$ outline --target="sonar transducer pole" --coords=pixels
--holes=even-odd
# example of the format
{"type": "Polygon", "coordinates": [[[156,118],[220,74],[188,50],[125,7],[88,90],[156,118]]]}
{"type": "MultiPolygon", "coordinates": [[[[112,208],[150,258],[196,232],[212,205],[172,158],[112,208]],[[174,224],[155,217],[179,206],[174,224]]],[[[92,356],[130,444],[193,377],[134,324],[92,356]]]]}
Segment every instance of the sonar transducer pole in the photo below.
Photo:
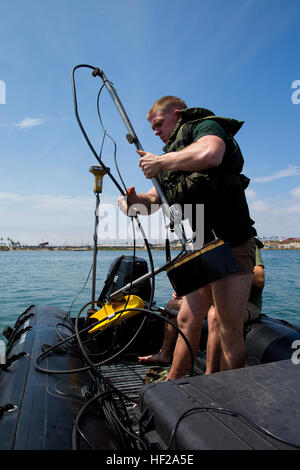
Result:
{"type": "Polygon", "coordinates": [[[98,230],[99,218],[98,213],[100,202],[100,193],[102,193],[103,181],[104,176],[107,172],[102,166],[98,165],[99,166],[94,166],[90,167],[89,171],[95,176],[94,189],[94,193],[96,197],[95,218],[94,240],[93,257],[93,267],[92,290],[92,299],[91,297],[92,302],[91,309],[94,310],[95,302],[96,278],[97,261],[98,243],[98,230]]]}
{"type": "MultiPolygon", "coordinates": [[[[121,116],[122,119],[129,133],[126,137],[129,143],[135,145],[138,150],[143,150],[140,142],[135,132],[127,114],[124,108],[112,83],[108,80],[103,71],[98,68],[91,67],[93,68],[92,74],[94,77],[99,76],[102,80],[104,85],[108,91],[121,116]]],[[[176,220],[176,209],[172,206],[170,207],[167,199],[161,187],[157,177],[152,177],[151,180],[159,196],[162,203],[162,209],[165,214],[168,218],[170,222],[170,226],[171,230],[175,232],[184,249],[187,245],[187,239],[182,224],[176,220]]]]}

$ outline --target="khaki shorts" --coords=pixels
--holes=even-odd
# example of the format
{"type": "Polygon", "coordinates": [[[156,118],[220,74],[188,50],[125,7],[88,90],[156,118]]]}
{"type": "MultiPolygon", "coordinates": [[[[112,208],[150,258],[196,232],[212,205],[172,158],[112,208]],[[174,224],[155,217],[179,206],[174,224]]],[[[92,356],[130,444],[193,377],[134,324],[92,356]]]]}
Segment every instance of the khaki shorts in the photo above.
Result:
{"type": "Polygon", "coordinates": [[[256,246],[254,238],[251,238],[244,243],[238,246],[231,248],[233,254],[238,266],[238,270],[235,274],[250,274],[254,272],[254,268],[256,260],[256,246]]]}

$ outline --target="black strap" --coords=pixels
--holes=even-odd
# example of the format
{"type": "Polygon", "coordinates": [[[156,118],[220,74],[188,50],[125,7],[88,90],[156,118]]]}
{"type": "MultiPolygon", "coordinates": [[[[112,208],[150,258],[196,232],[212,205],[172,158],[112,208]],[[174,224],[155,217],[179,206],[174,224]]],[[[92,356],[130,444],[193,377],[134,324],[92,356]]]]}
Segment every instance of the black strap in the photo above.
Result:
{"type": "Polygon", "coordinates": [[[181,183],[183,193],[184,192],[188,191],[187,190],[187,187],[185,178],[183,174],[181,174],[179,178],[179,179],[181,183]]]}
{"type": "Polygon", "coordinates": [[[168,263],[171,259],[170,245],[170,241],[168,237],[166,239],[165,246],[166,260],[168,263]]]}
{"type": "Polygon", "coordinates": [[[15,407],[14,405],[9,403],[10,404],[6,404],[2,406],[0,406],[0,418],[2,417],[5,412],[13,410],[15,407]]]}
{"type": "Polygon", "coordinates": [[[6,358],[6,360],[5,364],[0,364],[0,369],[5,371],[9,368],[12,363],[18,360],[22,357],[26,356],[28,354],[25,352],[20,352],[20,353],[13,355],[8,358],[6,358]]]}

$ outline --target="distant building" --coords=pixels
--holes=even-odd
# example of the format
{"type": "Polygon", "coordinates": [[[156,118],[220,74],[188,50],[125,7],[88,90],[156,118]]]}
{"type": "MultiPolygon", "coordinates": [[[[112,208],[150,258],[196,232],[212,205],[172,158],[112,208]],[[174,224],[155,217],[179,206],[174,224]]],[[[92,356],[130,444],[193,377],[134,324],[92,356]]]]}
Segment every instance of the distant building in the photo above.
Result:
{"type": "Polygon", "coordinates": [[[49,242],[42,242],[44,243],[40,243],[38,246],[41,248],[45,247],[49,245],[49,242]]]}
{"type": "Polygon", "coordinates": [[[9,247],[5,244],[7,243],[4,243],[0,242],[0,250],[3,251],[8,251],[9,249],[9,247]]]}
{"type": "Polygon", "coordinates": [[[300,238],[288,238],[281,241],[280,244],[282,248],[300,248],[300,238]]]}

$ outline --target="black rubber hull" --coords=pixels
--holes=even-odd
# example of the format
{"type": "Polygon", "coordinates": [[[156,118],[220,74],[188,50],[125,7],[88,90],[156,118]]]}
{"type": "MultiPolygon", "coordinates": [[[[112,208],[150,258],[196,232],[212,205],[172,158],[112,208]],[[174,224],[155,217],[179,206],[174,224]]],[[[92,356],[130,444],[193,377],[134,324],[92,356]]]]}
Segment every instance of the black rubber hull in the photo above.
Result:
{"type": "MultiPolygon", "coordinates": [[[[64,320],[65,313],[60,309],[55,307],[41,306],[37,307],[33,306],[18,319],[17,326],[10,340],[7,358],[19,357],[5,370],[0,370],[0,406],[10,404],[15,407],[10,411],[5,411],[0,419],[0,450],[68,450],[72,449],[73,422],[87,399],[92,387],[89,372],[84,372],[69,374],[51,374],[40,372],[35,368],[35,362],[38,356],[50,345],[56,344],[60,340],[56,332],[56,325],[64,320]]],[[[49,359],[45,358],[42,365],[52,370],[69,370],[82,367],[82,362],[75,350],[67,345],[57,350],[49,359]]],[[[107,432],[102,422],[93,418],[98,412],[92,408],[86,413],[82,425],[96,448],[111,449],[111,443],[106,441],[107,432]]],[[[70,329],[74,328],[72,321],[68,320],[63,323],[70,328],[58,327],[63,336],[71,335],[70,329]]],[[[89,448],[82,443],[82,448],[89,448]]]]}
{"type": "MultiPolygon", "coordinates": [[[[282,320],[270,318],[263,314],[261,318],[253,323],[246,326],[245,334],[246,354],[247,358],[246,365],[253,365],[262,364],[290,359],[297,356],[297,346],[294,342],[300,340],[300,329],[297,328],[282,320]]],[[[299,350],[300,342],[298,348],[299,350]]]]}
{"type": "MultiPolygon", "coordinates": [[[[98,385],[90,370],[81,370],[75,373],[66,373],[86,366],[77,343],[61,345],[37,363],[49,372],[37,370],[36,361],[46,349],[62,341],[57,332],[64,338],[70,336],[74,330],[74,319],[64,319],[65,313],[59,308],[47,306],[32,306],[19,317],[8,342],[7,365],[0,369],[0,446],[0,450],[51,450],[92,449],[110,450],[119,448],[107,420],[101,414],[101,404],[95,401],[85,410],[80,421],[76,421],[88,400],[99,393],[98,385]],[[77,438],[79,434],[74,426],[75,421],[87,440],[77,438]]],[[[286,360],[287,367],[284,374],[284,381],[291,387],[295,384],[295,391],[299,389],[300,365],[293,364],[293,359],[299,362],[299,355],[295,349],[295,340],[300,340],[300,331],[287,323],[262,316],[262,318],[246,327],[245,336],[247,355],[246,365],[255,367],[247,367],[240,372],[233,372],[234,380],[249,378],[256,373],[263,391],[265,386],[263,380],[272,388],[274,381],[270,375],[276,370],[276,382],[279,382],[279,389],[276,396],[280,401],[287,392],[285,385],[280,384],[280,373],[283,366],[273,368],[264,368],[263,364],[286,360]]],[[[137,390],[141,392],[143,412],[149,410],[149,416],[161,410],[162,416],[156,416],[155,420],[160,423],[166,407],[163,403],[157,408],[153,403],[164,399],[160,392],[159,385],[149,389],[144,395],[142,382],[137,390]]],[[[117,376],[121,381],[127,394],[133,385],[125,374],[125,367],[118,363],[118,357],[115,362],[106,366],[109,373],[113,376],[114,368],[118,367],[117,376]]],[[[185,440],[179,437],[178,448],[196,449],[200,442],[188,447],[185,440]]],[[[130,330],[137,320],[133,319],[123,323],[121,331],[130,330]]],[[[256,390],[246,392],[249,400],[256,401],[256,390]]],[[[194,399],[202,405],[202,390],[201,386],[194,399]]],[[[145,329],[142,343],[146,346],[150,344],[146,337],[150,330],[145,329]]],[[[264,412],[263,399],[260,399],[260,412],[264,412]]],[[[137,365],[136,356],[131,348],[130,354],[137,365]]],[[[218,376],[218,382],[222,384],[222,373],[212,375],[218,376]]],[[[140,342],[136,342],[136,353],[140,353],[140,342]]],[[[236,444],[230,439],[229,449],[236,444]]],[[[203,448],[209,448],[210,444],[206,441],[203,448]]],[[[162,331],[164,323],[158,319],[162,331]]],[[[237,403],[243,411],[244,403],[237,403]]],[[[206,384],[208,379],[203,378],[201,383],[206,384]]],[[[170,388],[177,392],[178,388],[174,386],[170,388]]],[[[201,340],[205,342],[205,331],[201,340]]],[[[168,396],[167,400],[172,401],[172,397],[168,396]]],[[[269,404],[267,413],[271,413],[269,404]]],[[[154,429],[155,433],[159,433],[159,429],[154,429]]],[[[290,435],[291,441],[296,436],[290,435]]],[[[188,432],[194,433],[192,427],[188,432]]],[[[276,444],[269,447],[277,448],[276,444]]],[[[153,330],[150,335],[153,339],[153,330]]]]}

